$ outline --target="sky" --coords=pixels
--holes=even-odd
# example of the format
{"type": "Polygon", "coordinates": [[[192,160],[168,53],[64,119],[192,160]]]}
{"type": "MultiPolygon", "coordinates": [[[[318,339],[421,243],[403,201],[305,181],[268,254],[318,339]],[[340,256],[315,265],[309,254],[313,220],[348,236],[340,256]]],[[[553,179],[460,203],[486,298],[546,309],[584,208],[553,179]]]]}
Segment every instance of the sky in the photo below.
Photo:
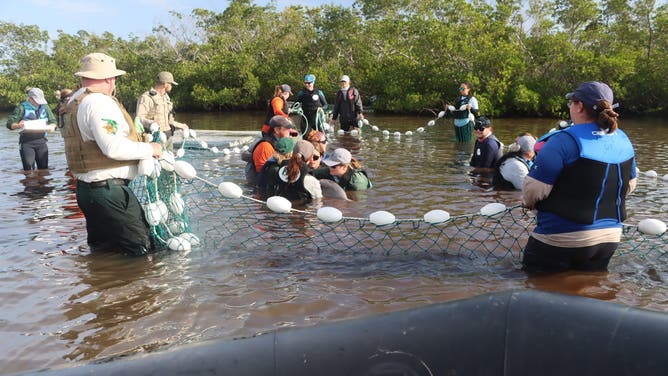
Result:
{"type": "MultiPolygon", "coordinates": [[[[102,0],[0,0],[0,20],[16,24],[37,25],[43,30],[48,31],[50,38],[57,38],[57,29],[69,34],[76,34],[80,29],[97,34],[101,34],[107,31],[118,37],[125,38],[132,34],[141,38],[151,33],[152,27],[162,24],[168,26],[175,22],[168,12],[175,11],[188,16],[191,10],[197,8],[207,9],[216,12],[221,12],[225,10],[230,2],[221,0],[102,0]]],[[[335,4],[345,6],[351,6],[354,0],[312,0],[308,1],[288,0],[274,0],[273,5],[280,10],[286,6],[300,4],[311,7],[323,4],[335,4]]],[[[269,4],[271,0],[254,0],[255,5],[265,6],[269,4]]]]}

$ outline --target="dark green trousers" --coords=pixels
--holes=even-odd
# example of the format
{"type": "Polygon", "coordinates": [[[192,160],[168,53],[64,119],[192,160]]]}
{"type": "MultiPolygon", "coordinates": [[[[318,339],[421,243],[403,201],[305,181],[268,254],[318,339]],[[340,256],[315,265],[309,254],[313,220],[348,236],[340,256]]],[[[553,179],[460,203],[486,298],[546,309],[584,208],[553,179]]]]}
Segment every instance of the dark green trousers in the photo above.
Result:
{"type": "Polygon", "coordinates": [[[82,182],[78,182],[76,193],[77,202],[85,217],[88,236],[88,243],[92,250],[114,250],[131,255],[142,255],[147,253],[152,249],[149,235],[149,226],[145,218],[143,209],[131,189],[126,185],[109,183],[102,186],[92,186],[82,182]]]}

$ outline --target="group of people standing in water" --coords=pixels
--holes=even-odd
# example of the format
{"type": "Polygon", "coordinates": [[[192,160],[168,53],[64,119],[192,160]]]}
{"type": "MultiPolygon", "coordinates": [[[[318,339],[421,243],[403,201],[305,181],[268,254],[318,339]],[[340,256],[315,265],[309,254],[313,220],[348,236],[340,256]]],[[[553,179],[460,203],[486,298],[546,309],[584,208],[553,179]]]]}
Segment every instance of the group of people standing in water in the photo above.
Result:
{"type": "Polygon", "coordinates": [[[293,89],[286,84],[276,86],[274,96],[270,101],[262,129],[262,136],[242,158],[247,161],[246,176],[248,182],[257,186],[261,195],[265,196],[278,195],[305,203],[322,198],[324,194],[346,199],[345,191],[356,190],[365,190],[371,187],[370,179],[359,163],[346,148],[336,148],[330,152],[327,147],[328,142],[323,121],[333,123],[338,117],[341,129],[349,131],[358,127],[358,121],[364,118],[361,98],[357,89],[350,86],[350,78],[346,75],[341,77],[341,87],[336,96],[332,118],[328,120],[324,117],[323,108],[328,105],[324,94],[315,85],[315,77],[312,73],[304,76],[304,88],[298,92],[296,102],[300,103],[302,112],[299,132],[289,116],[292,112],[287,103],[293,89]]]}

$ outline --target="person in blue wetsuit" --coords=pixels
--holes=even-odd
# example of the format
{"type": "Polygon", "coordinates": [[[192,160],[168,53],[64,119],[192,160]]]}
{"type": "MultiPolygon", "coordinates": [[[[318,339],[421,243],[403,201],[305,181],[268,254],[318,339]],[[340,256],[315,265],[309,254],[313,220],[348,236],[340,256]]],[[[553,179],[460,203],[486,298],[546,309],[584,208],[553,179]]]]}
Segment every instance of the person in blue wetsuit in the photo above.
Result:
{"type": "Polygon", "coordinates": [[[570,270],[605,270],[619,243],[622,230],[622,221],[626,219],[625,199],[636,186],[636,163],[632,143],[618,125],[618,115],[614,110],[613,93],[609,86],[601,82],[591,81],[581,84],[574,92],[566,94],[573,126],[551,136],[542,148],[524,183],[523,190],[524,205],[530,209],[537,209],[537,225],[531,235],[525,248],[522,263],[525,270],[551,272],[570,270]]]}

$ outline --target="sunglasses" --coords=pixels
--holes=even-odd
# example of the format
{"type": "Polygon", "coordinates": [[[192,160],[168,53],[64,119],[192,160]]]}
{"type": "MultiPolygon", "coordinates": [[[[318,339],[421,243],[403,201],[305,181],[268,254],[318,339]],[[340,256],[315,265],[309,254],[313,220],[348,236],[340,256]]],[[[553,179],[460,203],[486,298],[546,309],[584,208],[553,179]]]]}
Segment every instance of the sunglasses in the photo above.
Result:
{"type": "Polygon", "coordinates": [[[460,92],[464,92],[462,91],[466,90],[466,88],[462,86],[463,87],[459,87],[458,89],[460,92]]]}
{"type": "Polygon", "coordinates": [[[320,155],[313,155],[312,158],[315,162],[316,161],[320,159],[320,155]]]}
{"type": "Polygon", "coordinates": [[[309,85],[313,83],[311,82],[304,82],[305,85],[309,85]]]}
{"type": "Polygon", "coordinates": [[[487,127],[485,127],[481,125],[475,125],[473,128],[474,130],[478,131],[482,131],[487,127]]]}
{"type": "Polygon", "coordinates": [[[316,143],[325,144],[327,143],[327,140],[318,140],[320,141],[315,141],[316,143]]]}

